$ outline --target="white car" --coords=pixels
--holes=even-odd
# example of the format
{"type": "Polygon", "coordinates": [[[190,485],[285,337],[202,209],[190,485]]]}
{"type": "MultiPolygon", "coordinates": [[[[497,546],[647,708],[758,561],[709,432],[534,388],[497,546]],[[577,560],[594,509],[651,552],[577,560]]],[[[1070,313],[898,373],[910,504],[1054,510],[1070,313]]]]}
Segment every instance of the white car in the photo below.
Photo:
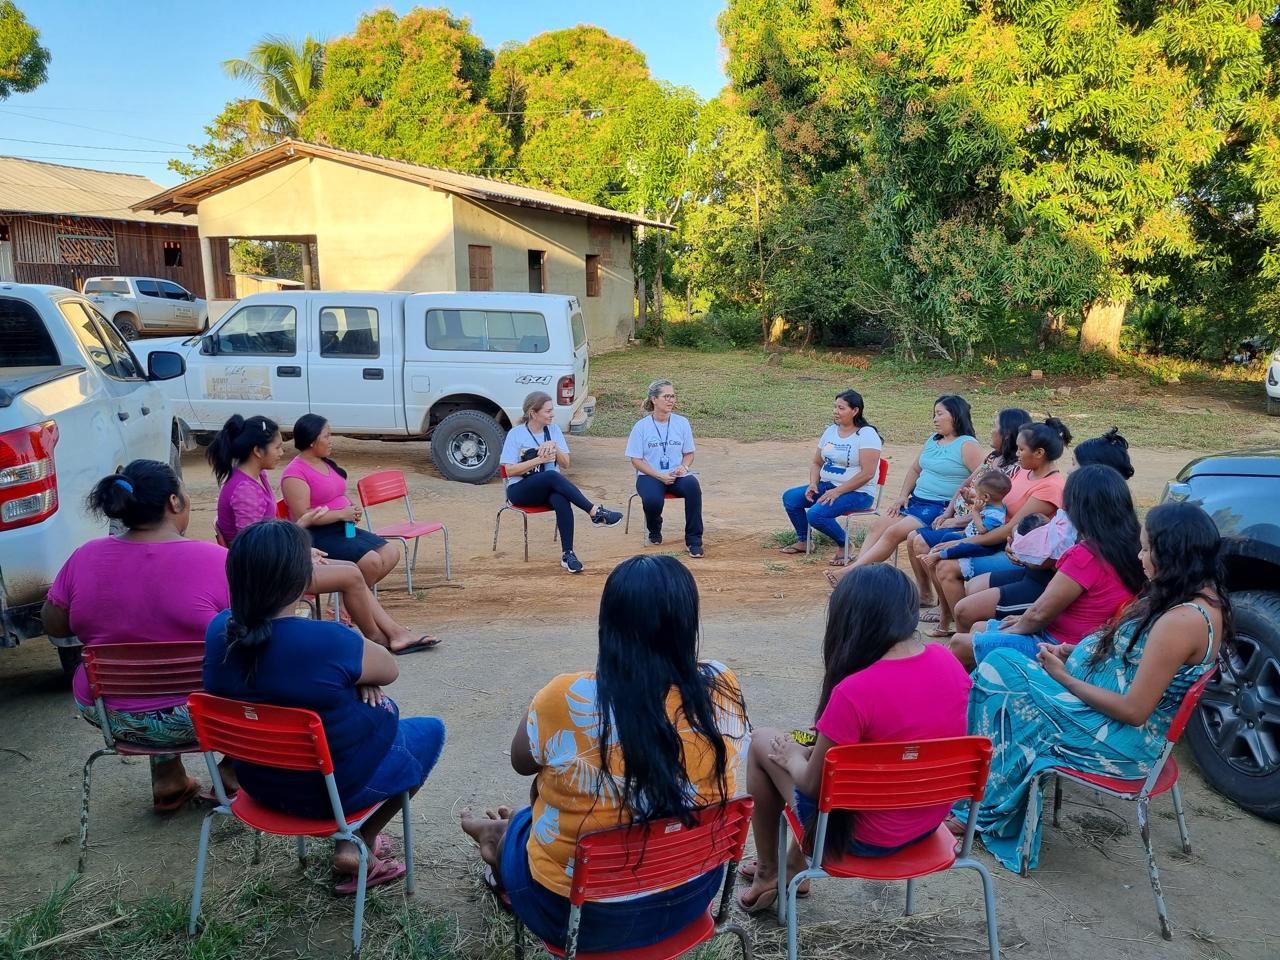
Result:
{"type": "Polygon", "coordinates": [[[1273,416],[1280,416],[1280,348],[1271,356],[1267,371],[1265,383],[1267,414],[1273,416]]]}
{"type": "Polygon", "coordinates": [[[325,416],[335,434],[386,439],[430,438],[435,466],[449,479],[480,484],[495,476],[506,431],[518,420],[526,395],[542,389],[555,400],[556,421],[566,433],[584,433],[594,416],[595,398],[588,395],[588,345],[581,307],[575,297],[543,294],[472,292],[443,293],[283,291],[254,294],[239,301],[203,335],[185,340],[150,340],[132,345],[141,358],[174,351],[186,362],[186,376],[167,385],[174,415],[196,443],[208,439],[232,414],[268,416],[288,432],[299,417],[309,412],[325,416]]]}
{"type": "MultiPolygon", "coordinates": [[[[83,504],[94,483],[136,458],[176,462],[175,426],[162,391],[153,381],[180,377],[184,371],[179,357],[159,356],[145,369],[118,333],[85,297],[62,287],[0,283],[0,647],[45,633],[38,615],[50,585],[70,553],[84,542],[107,534],[107,522],[90,515],[83,504]]],[[[59,646],[65,667],[76,663],[79,649],[59,646]]]]}
{"type": "Polygon", "coordinates": [[[126,340],[134,340],[143,335],[169,335],[198,333],[209,325],[207,301],[197,297],[176,283],[158,278],[132,277],[94,277],[85,280],[84,293],[113,324],[126,340]]]}

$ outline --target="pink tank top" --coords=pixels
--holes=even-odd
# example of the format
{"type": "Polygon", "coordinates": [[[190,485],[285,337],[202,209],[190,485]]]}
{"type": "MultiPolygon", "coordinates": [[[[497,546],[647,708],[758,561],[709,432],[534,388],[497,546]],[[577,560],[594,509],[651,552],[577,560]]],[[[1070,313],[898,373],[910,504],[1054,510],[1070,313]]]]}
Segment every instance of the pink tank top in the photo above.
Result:
{"type": "MultiPolygon", "coordinates": [[[[295,478],[305,483],[309,489],[311,510],[322,505],[334,511],[351,505],[351,500],[346,496],[347,480],[327,465],[322,462],[319,469],[305,461],[302,456],[293,458],[281,475],[282,489],[284,479],[295,478]]],[[[291,516],[296,521],[298,517],[291,516]]]]}

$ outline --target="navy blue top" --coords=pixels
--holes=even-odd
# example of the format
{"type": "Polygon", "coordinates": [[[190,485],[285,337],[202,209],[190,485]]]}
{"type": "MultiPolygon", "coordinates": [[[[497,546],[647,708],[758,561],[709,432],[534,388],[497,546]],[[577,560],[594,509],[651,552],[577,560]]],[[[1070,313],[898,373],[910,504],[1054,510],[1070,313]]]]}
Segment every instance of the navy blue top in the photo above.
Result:
{"type": "MultiPolygon", "coordinates": [[[[329,745],[339,795],[344,805],[364,787],[387,754],[398,728],[398,713],[392,704],[374,708],[360,701],[356,686],[362,671],[364,639],[352,629],[337,623],[291,617],[274,620],[271,639],[260,652],[252,685],[246,679],[244,658],[235,650],[228,657],[224,628],[231,611],[223,611],[208,625],[203,672],[204,690],[214,695],[258,703],[315,710],[320,717],[329,745]]],[[[297,816],[330,817],[333,812],[320,773],[282,770],[236,761],[236,775],[249,794],[266,806],[297,816]]]]}

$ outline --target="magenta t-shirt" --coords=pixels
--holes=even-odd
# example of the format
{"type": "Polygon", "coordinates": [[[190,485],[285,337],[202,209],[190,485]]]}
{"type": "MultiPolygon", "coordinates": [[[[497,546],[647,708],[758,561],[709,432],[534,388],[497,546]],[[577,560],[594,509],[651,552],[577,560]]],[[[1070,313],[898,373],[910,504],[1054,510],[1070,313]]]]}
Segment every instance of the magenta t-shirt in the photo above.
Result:
{"type": "MultiPolygon", "coordinates": [[[[203,641],[207,627],[219,612],[229,607],[229,593],[225,567],[227,551],[216,544],[192,540],[146,543],[109,537],[88,542],[73,552],[60,571],[48,593],[48,601],[69,611],[70,627],[83,646],[130,642],[203,641]]],[[[106,706],[119,711],[138,712],[161,709],[185,703],[185,696],[173,697],[105,698],[106,706]]],[[[87,706],[93,703],[83,665],[74,674],[72,690],[77,701],[87,706]]]]}
{"type": "Polygon", "coordinates": [[[1077,543],[1068,549],[1057,562],[1056,572],[1066,576],[1081,586],[1084,591],[1048,626],[1048,632],[1061,643],[1074,645],[1110,620],[1122,604],[1126,604],[1135,597],[1108,562],[1095,554],[1083,543],[1077,543]]]}
{"type": "MultiPolygon", "coordinates": [[[[843,679],[834,689],[816,728],[835,744],[906,741],[961,736],[966,735],[968,698],[971,678],[950,650],[939,644],[928,644],[922,653],[906,658],[880,661],[843,679]]],[[[903,845],[938,827],[949,813],[949,804],[898,811],[859,812],[854,819],[853,838],[864,843],[888,847],[903,845]]]]}
{"type": "Polygon", "coordinates": [[[276,497],[266,471],[262,471],[256,479],[238,469],[234,469],[220,490],[217,503],[217,515],[214,527],[228,548],[241,530],[252,524],[263,520],[276,518],[276,497]]]}
{"type": "MultiPolygon", "coordinates": [[[[351,505],[351,500],[346,496],[347,480],[322,461],[319,470],[300,456],[293,459],[281,474],[282,492],[284,480],[288,478],[298,478],[308,486],[310,498],[310,509],[323,506],[333,510],[343,509],[351,505]]],[[[296,516],[291,518],[297,520],[296,516]]]]}

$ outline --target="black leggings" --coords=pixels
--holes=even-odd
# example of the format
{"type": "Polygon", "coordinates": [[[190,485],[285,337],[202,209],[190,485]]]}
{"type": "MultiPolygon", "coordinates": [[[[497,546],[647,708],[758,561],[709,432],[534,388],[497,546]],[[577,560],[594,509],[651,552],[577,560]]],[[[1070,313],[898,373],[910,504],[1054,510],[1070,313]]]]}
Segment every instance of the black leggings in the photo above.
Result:
{"type": "Polygon", "coordinates": [[[704,531],[702,517],[702,493],[697,478],[687,474],[678,478],[670,485],[645,474],[637,475],[636,488],[642,501],[647,529],[652,533],[661,532],[662,516],[666,493],[685,500],[685,540],[688,545],[701,544],[704,531]]]}
{"type": "Polygon", "coordinates": [[[520,481],[507,487],[507,497],[513,505],[523,507],[549,506],[555,511],[557,528],[565,552],[573,551],[574,521],[571,504],[590,514],[593,504],[560,471],[544,471],[525,474],[520,481]]]}

